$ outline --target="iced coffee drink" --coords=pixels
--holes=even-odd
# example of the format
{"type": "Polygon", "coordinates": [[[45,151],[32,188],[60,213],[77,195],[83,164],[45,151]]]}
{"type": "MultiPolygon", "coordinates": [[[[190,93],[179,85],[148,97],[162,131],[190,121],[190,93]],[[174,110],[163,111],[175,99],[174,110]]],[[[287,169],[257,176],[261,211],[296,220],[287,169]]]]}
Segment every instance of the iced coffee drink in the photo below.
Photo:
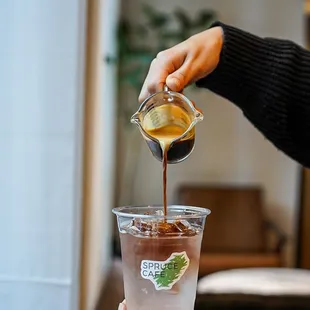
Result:
{"type": "Polygon", "coordinates": [[[169,206],[167,216],[162,215],[162,207],[131,207],[117,208],[112,211],[117,215],[121,242],[125,295],[128,310],[159,310],[163,309],[190,310],[194,309],[202,234],[206,217],[210,213],[208,209],[183,206],[169,206]]]}

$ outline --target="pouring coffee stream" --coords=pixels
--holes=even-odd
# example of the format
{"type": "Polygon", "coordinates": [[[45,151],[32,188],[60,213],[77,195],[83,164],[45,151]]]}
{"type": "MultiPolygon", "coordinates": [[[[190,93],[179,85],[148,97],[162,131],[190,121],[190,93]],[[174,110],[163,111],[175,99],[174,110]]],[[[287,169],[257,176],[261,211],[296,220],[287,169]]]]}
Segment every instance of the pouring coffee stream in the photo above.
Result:
{"type": "Polygon", "coordinates": [[[167,164],[173,164],[181,162],[187,158],[193,150],[195,142],[195,126],[198,122],[203,120],[203,116],[202,112],[197,110],[191,101],[181,93],[171,91],[165,86],[164,91],[156,93],[147,98],[140,106],[138,110],[131,118],[131,122],[137,124],[141,133],[149,147],[154,157],[163,163],[163,197],[164,215],[167,216],[167,164]]]}

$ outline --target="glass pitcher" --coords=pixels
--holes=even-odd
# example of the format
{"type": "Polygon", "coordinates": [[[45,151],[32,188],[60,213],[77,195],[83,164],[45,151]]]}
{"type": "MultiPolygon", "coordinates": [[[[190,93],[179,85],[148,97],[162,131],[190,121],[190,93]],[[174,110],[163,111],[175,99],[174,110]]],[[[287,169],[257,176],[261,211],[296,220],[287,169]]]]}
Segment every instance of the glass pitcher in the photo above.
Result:
{"type": "Polygon", "coordinates": [[[195,126],[198,122],[203,120],[203,113],[197,109],[191,101],[181,93],[170,91],[166,85],[163,91],[155,93],[146,99],[140,106],[137,112],[131,118],[131,122],[137,124],[154,157],[162,162],[165,148],[167,152],[167,162],[170,164],[178,163],[184,160],[190,155],[193,150],[195,142],[195,126]]]}

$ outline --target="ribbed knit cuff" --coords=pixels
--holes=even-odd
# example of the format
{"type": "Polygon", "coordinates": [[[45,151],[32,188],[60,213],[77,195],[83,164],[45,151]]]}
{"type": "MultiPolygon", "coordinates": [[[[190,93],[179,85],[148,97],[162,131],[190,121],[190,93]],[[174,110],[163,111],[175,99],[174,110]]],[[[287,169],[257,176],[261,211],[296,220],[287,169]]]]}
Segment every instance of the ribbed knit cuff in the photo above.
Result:
{"type": "Polygon", "coordinates": [[[224,41],[219,63],[217,67],[211,74],[197,82],[196,86],[207,88],[237,105],[251,122],[256,127],[274,144],[291,157],[310,168],[310,104],[310,53],[291,41],[266,38],[264,39],[220,22],[216,22],[211,27],[219,26],[223,29],[224,41]]]}
{"type": "MultiPolygon", "coordinates": [[[[249,88],[244,85],[247,81],[253,83],[253,81],[263,82],[261,74],[262,70],[262,66],[266,66],[270,60],[270,55],[268,55],[268,41],[244,31],[225,24],[218,21],[212,24],[211,27],[221,26],[224,34],[224,41],[222,50],[220,56],[220,61],[217,68],[209,75],[195,83],[199,87],[204,87],[232,101],[241,108],[245,108],[242,106],[247,103],[246,97],[250,95],[246,92],[249,88]],[[240,90],[244,90],[243,97],[240,93],[240,90]]],[[[266,68],[265,72],[267,73],[271,69],[266,68]]]]}

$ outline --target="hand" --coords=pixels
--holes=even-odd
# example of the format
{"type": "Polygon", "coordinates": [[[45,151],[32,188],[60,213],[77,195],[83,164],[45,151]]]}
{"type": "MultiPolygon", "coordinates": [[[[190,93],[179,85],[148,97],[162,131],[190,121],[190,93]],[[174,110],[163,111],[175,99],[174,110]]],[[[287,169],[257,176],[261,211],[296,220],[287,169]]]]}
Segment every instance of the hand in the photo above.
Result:
{"type": "Polygon", "coordinates": [[[127,308],[126,309],[126,304],[125,299],[123,302],[119,304],[118,310],[126,310],[127,308]]]}
{"type": "Polygon", "coordinates": [[[160,52],[152,62],[147,76],[143,86],[138,100],[141,102],[155,92],[163,90],[164,83],[173,91],[181,91],[188,85],[210,74],[218,65],[223,43],[223,31],[221,27],[214,27],[191,37],[185,41],[167,50],[160,52]]]}

